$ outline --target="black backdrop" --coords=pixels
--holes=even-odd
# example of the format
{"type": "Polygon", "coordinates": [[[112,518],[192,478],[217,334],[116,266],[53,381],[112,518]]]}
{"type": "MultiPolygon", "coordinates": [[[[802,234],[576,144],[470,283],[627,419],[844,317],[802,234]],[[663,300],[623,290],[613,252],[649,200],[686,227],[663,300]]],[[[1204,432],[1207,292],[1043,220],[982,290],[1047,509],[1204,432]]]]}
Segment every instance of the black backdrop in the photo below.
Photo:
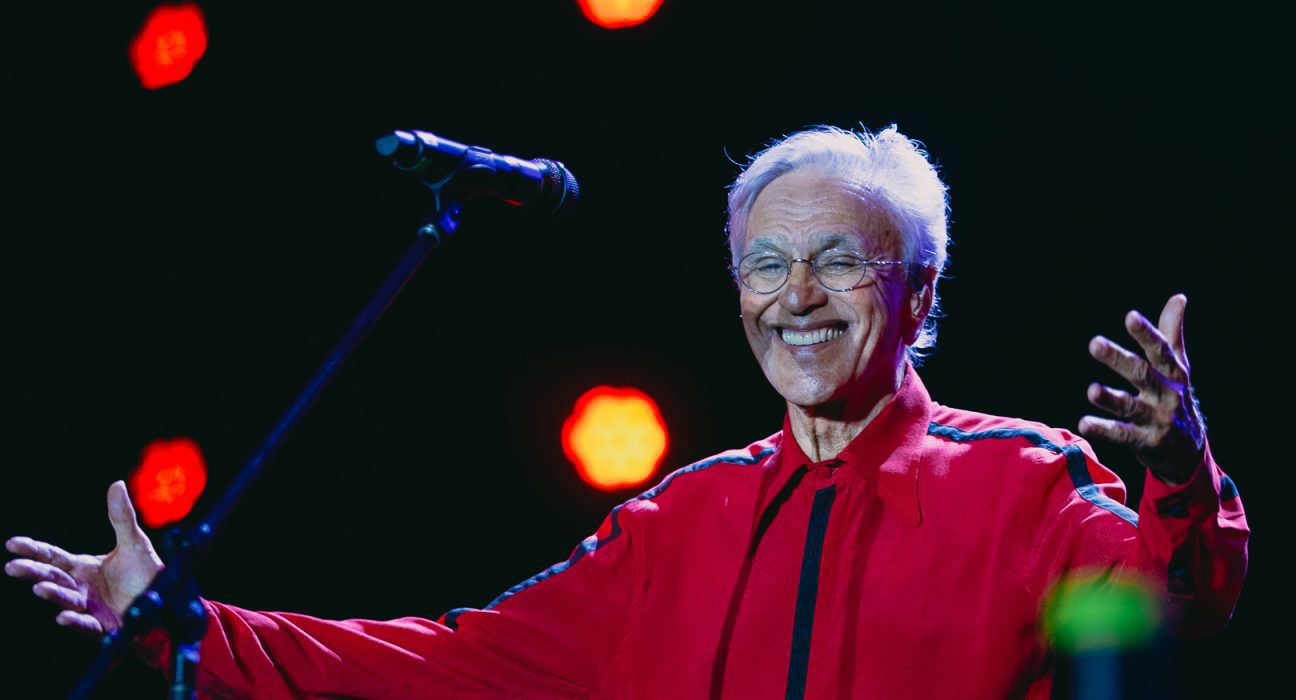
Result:
{"type": "MultiPolygon", "coordinates": [[[[341,617],[435,616],[452,607],[482,605],[513,583],[560,559],[630,492],[606,494],[583,487],[563,458],[558,431],[575,397],[594,384],[635,385],[658,399],[672,435],[664,470],[774,432],[783,410],[748,353],[725,265],[723,190],[740,159],[773,137],[814,123],[899,127],[927,144],[951,189],[953,247],[939,350],[921,372],[935,399],[952,405],[1072,426],[1086,410],[1085,384],[1107,376],[1084,349],[1095,332],[1123,339],[1121,317],[1131,307],[1153,315],[1174,291],[1189,294],[1188,343],[1216,457],[1238,482],[1255,530],[1252,570],[1232,627],[1211,640],[1184,645],[1176,659],[1183,696],[1256,695],[1274,681],[1288,620],[1278,539],[1288,469],[1278,397],[1285,393],[1286,115],[1291,5],[1062,2],[667,1],[647,26],[609,33],[583,20],[574,2],[371,2],[339,10],[321,3],[207,3],[210,49],[187,82],[156,92],[140,90],[127,64],[125,45],[152,3],[136,1],[87,6],[8,5],[0,16],[3,62],[4,239],[0,262],[6,331],[0,354],[0,535],[31,534],[86,552],[111,547],[102,492],[131,469],[149,439],[189,434],[206,450],[212,490],[225,485],[405,247],[429,198],[373,154],[372,139],[395,128],[420,128],[515,155],[560,158],[580,176],[585,200],[565,223],[535,223],[485,208],[424,269],[281,454],[225,531],[200,580],[207,596],[245,606],[341,617]],[[551,275],[484,286],[480,270],[510,255],[545,258],[551,275]]],[[[52,611],[11,579],[1,591],[3,676],[28,698],[67,690],[93,649],[51,623],[52,611]]],[[[156,674],[131,663],[111,683],[114,698],[161,692],[156,674]]],[[[1129,454],[1105,444],[1098,451],[1138,495],[1143,474],[1129,454]]]]}

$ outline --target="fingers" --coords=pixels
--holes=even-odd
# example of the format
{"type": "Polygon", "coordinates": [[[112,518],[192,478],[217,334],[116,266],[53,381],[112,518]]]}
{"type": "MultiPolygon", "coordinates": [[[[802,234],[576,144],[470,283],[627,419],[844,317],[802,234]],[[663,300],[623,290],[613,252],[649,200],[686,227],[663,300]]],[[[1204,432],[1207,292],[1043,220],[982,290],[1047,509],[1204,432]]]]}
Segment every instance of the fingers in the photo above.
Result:
{"type": "Polygon", "coordinates": [[[1141,446],[1147,441],[1141,428],[1131,424],[1088,415],[1081,418],[1078,428],[1084,436],[1102,438],[1116,443],[1133,446],[1141,446]]]}
{"type": "Polygon", "coordinates": [[[13,577],[35,582],[32,591],[38,597],[67,610],[85,612],[87,597],[80,591],[77,581],[67,572],[55,565],[29,559],[16,559],[5,563],[4,572],[13,577]]]}
{"type": "Polygon", "coordinates": [[[50,582],[56,585],[73,589],[77,589],[77,583],[74,578],[65,571],[52,565],[28,559],[18,559],[7,562],[4,566],[5,573],[13,577],[35,582],[50,582]]]}
{"type": "Polygon", "coordinates": [[[27,537],[13,537],[6,541],[6,548],[9,552],[52,565],[66,571],[71,571],[75,564],[74,556],[54,545],[45,542],[37,541],[27,537]]]}
{"type": "Polygon", "coordinates": [[[71,628],[83,633],[98,636],[103,635],[105,631],[100,621],[88,614],[69,610],[65,610],[56,615],[56,622],[61,626],[71,628]]]}
{"type": "Polygon", "coordinates": [[[119,544],[133,544],[146,536],[138,524],[135,511],[129,497],[125,483],[119,480],[110,485],[107,495],[107,504],[108,516],[119,544]]]}
{"type": "Polygon", "coordinates": [[[1165,377],[1175,382],[1186,383],[1187,379],[1186,369],[1182,365],[1166,337],[1145,317],[1137,311],[1130,311],[1127,315],[1125,321],[1126,328],[1130,334],[1139,344],[1152,366],[1165,377]]]}
{"type": "Polygon", "coordinates": [[[1089,353],[1097,360],[1115,371],[1140,390],[1154,392],[1159,389],[1156,372],[1147,361],[1106,338],[1102,336],[1096,336],[1089,343],[1089,353]]]}
{"type": "Polygon", "coordinates": [[[77,612],[86,612],[86,596],[75,589],[69,589],[45,580],[34,585],[32,589],[35,595],[66,610],[77,612]]]}
{"type": "Polygon", "coordinates": [[[1092,404],[1123,418],[1132,419],[1139,422],[1148,422],[1153,416],[1152,408],[1136,397],[1126,392],[1093,382],[1088,388],[1087,397],[1092,404]]]}
{"type": "Polygon", "coordinates": [[[1139,390],[1136,395],[1093,383],[1088,388],[1088,398],[1096,406],[1114,414],[1116,419],[1084,416],[1078,425],[1080,433],[1132,447],[1140,461],[1166,483],[1182,483],[1200,461],[1204,441],[1203,426],[1192,395],[1184,337],[1185,296],[1177,293],[1167,301],[1155,326],[1139,312],[1130,310],[1125,319],[1125,327],[1146,355],[1145,359],[1100,336],[1091,339],[1089,349],[1095,358],[1125,378],[1139,390]]]}
{"type": "MultiPolygon", "coordinates": [[[[62,608],[56,617],[57,624],[91,637],[98,637],[105,634],[103,624],[88,612],[88,599],[74,578],[56,565],[30,559],[14,559],[4,565],[5,573],[13,577],[35,582],[32,588],[33,595],[62,608]]],[[[6,541],[6,547],[9,551],[30,556],[40,556],[50,550],[61,552],[58,548],[23,537],[16,537],[6,541]]]]}

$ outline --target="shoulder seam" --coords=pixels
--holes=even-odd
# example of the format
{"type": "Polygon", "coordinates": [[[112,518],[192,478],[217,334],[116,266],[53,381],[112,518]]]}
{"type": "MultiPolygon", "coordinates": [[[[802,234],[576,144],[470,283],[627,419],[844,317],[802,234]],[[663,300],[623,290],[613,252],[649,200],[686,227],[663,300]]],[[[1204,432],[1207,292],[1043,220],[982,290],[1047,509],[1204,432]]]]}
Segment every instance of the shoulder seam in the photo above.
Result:
{"type": "Polygon", "coordinates": [[[1137,528],[1139,520],[1136,512],[1102,493],[1089,473],[1085,454],[1077,444],[1058,445],[1037,431],[1018,428],[999,428],[981,431],[970,432],[932,421],[928,427],[928,434],[964,443],[988,439],[1002,439],[1023,438],[1034,446],[1065,457],[1068,474],[1077,493],[1088,502],[1110,512],[1137,528]]]}
{"type": "MultiPolygon", "coordinates": [[[[706,459],[672,472],[660,483],[651,489],[614,507],[609,516],[612,528],[606,538],[599,539],[596,534],[585,538],[568,559],[551,566],[505,591],[480,610],[491,610],[506,600],[526,589],[567,570],[578,561],[588,554],[592,554],[620,536],[622,530],[619,520],[620,511],[628,505],[660,496],[678,476],[704,470],[718,464],[755,465],[775,452],[773,447],[767,447],[754,454],[723,454],[706,459]]],[[[457,629],[457,617],[464,612],[476,611],[472,608],[456,608],[444,614],[444,624],[452,629],[457,629]]]]}

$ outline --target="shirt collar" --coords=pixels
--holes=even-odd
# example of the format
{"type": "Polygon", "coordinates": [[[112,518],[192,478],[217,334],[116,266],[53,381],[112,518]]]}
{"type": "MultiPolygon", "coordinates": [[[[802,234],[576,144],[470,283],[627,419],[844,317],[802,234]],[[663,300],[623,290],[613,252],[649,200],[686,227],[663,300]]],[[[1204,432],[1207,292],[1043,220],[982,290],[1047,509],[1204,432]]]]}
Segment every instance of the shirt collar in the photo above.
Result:
{"type": "MultiPolygon", "coordinates": [[[[926,435],[932,409],[930,397],[914,368],[910,365],[900,388],[884,408],[847,446],[836,458],[822,462],[826,464],[837,462],[850,473],[874,484],[881,499],[889,507],[896,509],[910,524],[917,526],[921,521],[918,482],[922,441],[926,435]]],[[[790,417],[785,416],[775,488],[780,488],[802,466],[816,466],[799,447],[791,430],[790,417]]]]}

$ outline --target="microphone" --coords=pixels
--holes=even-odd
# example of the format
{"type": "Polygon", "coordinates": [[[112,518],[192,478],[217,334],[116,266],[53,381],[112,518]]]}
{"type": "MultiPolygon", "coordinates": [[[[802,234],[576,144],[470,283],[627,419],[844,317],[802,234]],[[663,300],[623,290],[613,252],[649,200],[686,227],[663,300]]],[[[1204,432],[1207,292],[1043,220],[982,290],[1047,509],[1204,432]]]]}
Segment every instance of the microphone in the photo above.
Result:
{"type": "Polygon", "coordinates": [[[390,158],[397,169],[413,174],[424,184],[454,200],[465,202],[478,197],[487,197],[500,200],[512,206],[532,209],[544,216],[556,216],[566,214],[575,206],[579,197],[579,186],[573,174],[560,162],[541,158],[526,160],[507,155],[497,154],[485,148],[465,145],[427,132],[398,130],[377,139],[375,146],[380,155],[390,158]]]}

